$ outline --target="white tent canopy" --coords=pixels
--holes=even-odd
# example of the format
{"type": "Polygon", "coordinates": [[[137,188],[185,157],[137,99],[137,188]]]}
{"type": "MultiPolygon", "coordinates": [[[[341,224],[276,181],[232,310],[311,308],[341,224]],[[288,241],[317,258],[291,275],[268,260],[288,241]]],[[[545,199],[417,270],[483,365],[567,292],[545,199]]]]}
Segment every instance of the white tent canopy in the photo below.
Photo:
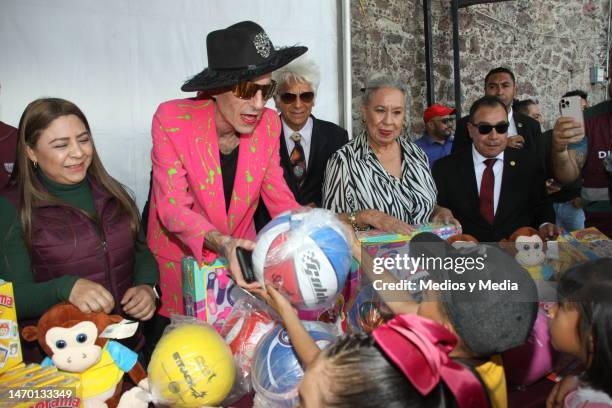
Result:
{"type": "Polygon", "coordinates": [[[134,191],[139,207],[144,206],[149,186],[151,136],[150,129],[152,116],[159,103],[170,99],[193,96],[180,91],[181,84],[206,66],[205,36],[209,32],[243,20],[253,20],[263,26],[276,46],[305,45],[309,47],[307,55],[320,66],[322,77],[314,113],[317,117],[339,123],[342,111],[341,46],[338,2],[329,0],[103,0],[0,0],[0,85],[0,120],[16,126],[24,107],[34,99],[47,96],[60,97],[73,101],[82,109],[89,120],[96,145],[103,162],[111,174],[134,191]]]}

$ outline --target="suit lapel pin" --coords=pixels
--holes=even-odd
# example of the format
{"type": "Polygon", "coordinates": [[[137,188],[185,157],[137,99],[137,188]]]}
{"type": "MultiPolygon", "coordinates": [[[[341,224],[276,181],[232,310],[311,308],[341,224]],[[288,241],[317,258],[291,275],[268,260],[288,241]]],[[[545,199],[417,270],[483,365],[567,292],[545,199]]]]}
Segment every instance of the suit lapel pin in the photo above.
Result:
{"type": "Polygon", "coordinates": [[[518,122],[520,123],[517,123],[517,126],[520,128],[523,126],[522,123],[518,122]]]}
{"type": "Polygon", "coordinates": [[[516,162],[514,161],[510,161],[510,166],[512,166],[512,167],[516,165],[516,162]]]}

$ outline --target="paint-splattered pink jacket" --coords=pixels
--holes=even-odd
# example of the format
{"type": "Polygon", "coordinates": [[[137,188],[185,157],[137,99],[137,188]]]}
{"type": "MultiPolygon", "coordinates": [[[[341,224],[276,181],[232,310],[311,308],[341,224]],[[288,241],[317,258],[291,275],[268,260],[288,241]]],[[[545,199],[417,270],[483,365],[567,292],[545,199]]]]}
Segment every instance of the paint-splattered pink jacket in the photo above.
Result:
{"type": "Polygon", "coordinates": [[[253,216],[261,194],[272,218],[284,211],[299,208],[283,177],[283,171],[280,166],[279,149],[280,119],[274,110],[265,109],[260,122],[251,135],[241,135],[239,156],[231,203],[227,214],[225,202],[214,113],[214,100],[179,99],[161,103],[154,116],[152,126],[153,146],[152,150],[153,182],[147,238],[149,246],[161,265],[161,260],[180,261],[183,256],[193,255],[199,262],[213,260],[217,255],[203,248],[204,237],[207,232],[213,230],[238,238],[255,239],[253,216]]]}

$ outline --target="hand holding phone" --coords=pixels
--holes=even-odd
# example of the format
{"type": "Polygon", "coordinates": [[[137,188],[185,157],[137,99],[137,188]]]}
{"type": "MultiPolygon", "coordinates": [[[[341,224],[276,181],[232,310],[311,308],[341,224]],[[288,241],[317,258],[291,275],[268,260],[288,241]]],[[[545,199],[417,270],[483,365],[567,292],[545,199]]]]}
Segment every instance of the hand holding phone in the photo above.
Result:
{"type": "Polygon", "coordinates": [[[583,113],[582,104],[580,96],[571,96],[565,97],[560,99],[559,106],[560,112],[562,117],[568,117],[572,118],[575,122],[579,123],[584,127],[584,120],[583,113]]]}
{"type": "Polygon", "coordinates": [[[581,142],[584,138],[585,134],[584,121],[581,101],[579,96],[571,96],[562,98],[559,104],[559,109],[562,116],[556,121],[553,129],[552,146],[554,152],[562,153],[567,150],[568,145],[581,142]]]}
{"type": "Polygon", "coordinates": [[[236,247],[236,256],[241,270],[244,278],[247,283],[252,283],[256,281],[252,261],[252,251],[246,249],[242,247],[236,247]]]}

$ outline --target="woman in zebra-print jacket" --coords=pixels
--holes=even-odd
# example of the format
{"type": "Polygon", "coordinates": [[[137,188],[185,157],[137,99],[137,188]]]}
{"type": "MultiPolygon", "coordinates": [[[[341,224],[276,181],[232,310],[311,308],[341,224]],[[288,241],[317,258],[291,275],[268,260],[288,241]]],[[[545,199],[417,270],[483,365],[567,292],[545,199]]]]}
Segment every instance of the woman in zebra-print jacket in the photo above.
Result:
{"type": "Polygon", "coordinates": [[[339,214],[342,219],[357,229],[371,227],[390,232],[407,234],[414,229],[413,225],[431,221],[459,224],[448,209],[436,205],[437,190],[430,171],[425,153],[406,137],[402,135],[405,120],[406,94],[404,86],[392,78],[378,74],[368,80],[362,100],[361,112],[365,123],[365,130],[334,154],[327,163],[323,193],[323,206],[339,214]]]}

